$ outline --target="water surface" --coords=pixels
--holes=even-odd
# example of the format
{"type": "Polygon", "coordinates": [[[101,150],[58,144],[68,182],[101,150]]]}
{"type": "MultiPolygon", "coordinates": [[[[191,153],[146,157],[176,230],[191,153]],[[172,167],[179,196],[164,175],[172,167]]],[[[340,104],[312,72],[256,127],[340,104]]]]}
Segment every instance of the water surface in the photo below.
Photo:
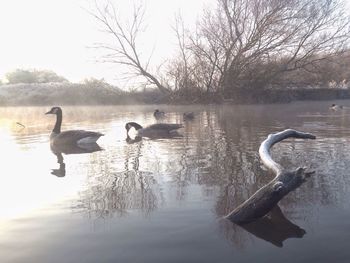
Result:
{"type": "MultiPolygon", "coordinates": [[[[0,108],[0,153],[1,165],[0,188],[0,262],[231,262],[350,262],[350,252],[348,248],[350,241],[350,176],[350,108],[335,112],[328,109],[330,101],[318,102],[299,102],[290,104],[234,106],[177,106],[63,107],[63,129],[83,129],[99,131],[105,134],[98,142],[102,150],[85,153],[66,154],[50,149],[49,136],[56,117],[43,114],[51,107],[0,108]],[[241,227],[221,218],[274,177],[261,164],[257,150],[268,134],[287,128],[292,128],[315,134],[318,140],[301,140],[289,139],[273,147],[272,156],[284,166],[291,169],[301,166],[316,170],[316,174],[299,188],[284,198],[268,220],[263,220],[241,227]],[[125,123],[133,120],[145,126],[156,122],[152,114],[156,107],[167,112],[164,122],[185,124],[180,131],[181,137],[126,141],[125,123]],[[182,122],[183,111],[194,111],[196,116],[193,121],[182,122]]],[[[350,101],[339,102],[350,106],[350,101]]]]}

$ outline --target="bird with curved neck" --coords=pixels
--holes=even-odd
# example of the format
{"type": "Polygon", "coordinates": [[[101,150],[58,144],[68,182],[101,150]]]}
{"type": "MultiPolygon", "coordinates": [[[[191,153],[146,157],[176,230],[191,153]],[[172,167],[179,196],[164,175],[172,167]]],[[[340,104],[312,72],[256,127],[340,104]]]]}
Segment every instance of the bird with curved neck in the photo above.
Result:
{"type": "Polygon", "coordinates": [[[59,107],[52,107],[50,111],[49,111],[44,114],[55,114],[56,116],[56,122],[54,127],[50,135],[50,143],[54,145],[67,144],[72,144],[81,145],[95,143],[103,134],[98,132],[81,130],[69,130],[61,132],[62,116],[63,118],[62,109],[59,107]]]}
{"type": "Polygon", "coordinates": [[[154,138],[155,137],[168,137],[174,135],[176,135],[176,131],[184,126],[181,124],[177,124],[161,123],[153,124],[144,128],[139,124],[135,122],[127,122],[125,126],[126,131],[128,136],[129,132],[129,131],[132,127],[133,128],[137,131],[137,136],[154,138]]]}

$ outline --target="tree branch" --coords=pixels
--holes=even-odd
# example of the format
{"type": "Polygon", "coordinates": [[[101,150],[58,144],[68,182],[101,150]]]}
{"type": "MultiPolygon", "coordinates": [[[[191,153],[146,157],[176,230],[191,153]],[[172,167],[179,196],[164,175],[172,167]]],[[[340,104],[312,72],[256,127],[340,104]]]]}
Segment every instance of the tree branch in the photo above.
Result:
{"type": "Polygon", "coordinates": [[[308,171],[304,168],[300,167],[293,171],[287,171],[279,164],[273,160],[270,154],[270,150],[273,145],[285,139],[290,138],[315,139],[314,135],[290,129],[288,129],[281,132],[269,135],[267,139],[262,142],[259,151],[260,158],[265,166],[276,174],[275,178],[256,192],[250,198],[240,205],[225,217],[238,224],[244,224],[255,220],[264,216],[286,195],[301,185],[307,177],[314,173],[308,171]]]}

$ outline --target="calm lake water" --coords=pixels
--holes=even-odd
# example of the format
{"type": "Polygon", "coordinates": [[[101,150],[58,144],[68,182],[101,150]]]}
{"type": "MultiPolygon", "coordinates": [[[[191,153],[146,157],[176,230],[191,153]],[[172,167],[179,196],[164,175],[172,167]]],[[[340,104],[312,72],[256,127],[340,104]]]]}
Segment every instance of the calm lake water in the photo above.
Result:
{"type": "Polygon", "coordinates": [[[0,152],[1,164],[0,187],[0,262],[134,262],[302,262],[350,262],[350,101],[338,102],[349,107],[337,112],[328,109],[331,101],[317,102],[299,102],[285,105],[215,106],[181,106],[63,107],[63,129],[83,129],[99,131],[105,134],[98,142],[102,150],[89,153],[71,154],[52,153],[49,144],[49,136],[55,121],[55,115],[43,115],[51,107],[0,108],[0,152]],[[299,188],[284,198],[272,214],[270,221],[263,220],[241,227],[221,218],[274,177],[262,166],[257,152],[260,144],[268,134],[290,128],[312,133],[317,136],[317,140],[301,140],[289,139],[274,146],[272,154],[276,161],[291,169],[301,166],[316,170],[316,174],[299,188]],[[126,141],[125,122],[135,121],[143,125],[156,123],[152,113],[156,107],[167,112],[164,122],[181,123],[183,111],[195,111],[196,119],[184,123],[184,128],[180,130],[182,137],[167,139],[143,139],[137,142],[126,141]]]}

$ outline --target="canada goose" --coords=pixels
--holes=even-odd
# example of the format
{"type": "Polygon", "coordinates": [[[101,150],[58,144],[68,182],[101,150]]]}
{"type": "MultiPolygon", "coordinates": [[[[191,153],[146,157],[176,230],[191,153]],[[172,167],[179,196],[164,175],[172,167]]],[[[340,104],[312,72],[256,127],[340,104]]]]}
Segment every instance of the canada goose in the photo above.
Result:
{"type": "Polygon", "coordinates": [[[125,126],[128,135],[129,130],[133,127],[135,128],[137,132],[137,136],[146,137],[151,137],[149,138],[156,137],[165,137],[170,136],[174,133],[176,133],[176,130],[181,128],[184,126],[181,124],[171,124],[163,123],[153,124],[144,128],[139,124],[135,122],[127,122],[125,126]]]}
{"type": "Polygon", "coordinates": [[[186,120],[193,120],[194,118],[194,112],[186,112],[184,113],[183,114],[183,119],[186,120]]]}
{"type": "Polygon", "coordinates": [[[96,143],[97,139],[103,135],[102,133],[90,131],[80,130],[70,130],[61,132],[62,114],[62,109],[59,107],[52,107],[50,111],[49,111],[44,114],[56,114],[56,122],[54,127],[50,135],[50,143],[54,145],[67,144],[71,144],[82,145],[87,144],[96,143]]]}
{"type": "Polygon", "coordinates": [[[153,114],[153,116],[157,119],[159,119],[165,117],[165,112],[161,111],[158,110],[160,109],[156,109],[153,114]]]}
{"type": "Polygon", "coordinates": [[[332,110],[336,111],[344,108],[343,107],[342,105],[332,104],[330,108],[332,110]]]}

